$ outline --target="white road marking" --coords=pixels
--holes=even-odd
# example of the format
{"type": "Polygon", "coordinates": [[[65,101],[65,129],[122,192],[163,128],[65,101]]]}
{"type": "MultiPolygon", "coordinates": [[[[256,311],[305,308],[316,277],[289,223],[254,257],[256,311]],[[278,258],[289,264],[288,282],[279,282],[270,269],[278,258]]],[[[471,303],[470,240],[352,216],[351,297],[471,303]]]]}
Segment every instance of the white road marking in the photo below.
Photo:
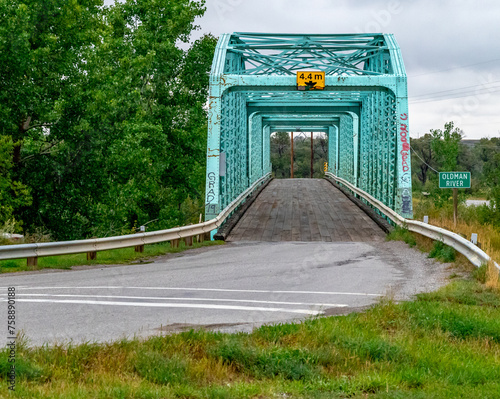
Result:
{"type": "Polygon", "coordinates": [[[307,294],[330,295],[340,295],[381,297],[385,296],[381,294],[357,293],[338,292],[306,291],[302,291],[270,290],[251,290],[229,289],[207,288],[192,288],[170,287],[137,287],[115,286],[74,286],[70,287],[56,286],[51,287],[25,287],[24,290],[32,290],[65,289],[69,289],[73,290],[78,289],[127,289],[150,290],[166,290],[189,291],[199,291],[222,292],[260,293],[271,293],[294,294],[307,294]]]}
{"type": "MultiPolygon", "coordinates": [[[[25,289],[23,288],[28,288],[28,286],[21,286],[15,285],[14,287],[17,289],[21,288],[25,289]]],[[[7,289],[12,287],[14,286],[6,286],[4,287],[0,287],[0,290],[7,289]]]]}
{"type": "MultiPolygon", "coordinates": [[[[83,300],[61,300],[39,299],[16,299],[16,302],[46,303],[59,304],[71,304],[94,305],[121,306],[151,307],[170,308],[188,308],[207,309],[230,310],[256,311],[267,312],[298,313],[299,314],[316,315],[323,314],[323,312],[319,311],[300,309],[272,308],[261,307],[241,306],[218,305],[200,304],[170,303],[156,303],[134,302],[97,301],[83,300]]],[[[7,302],[7,300],[3,298],[2,302],[7,302]]]]}
{"type": "Polygon", "coordinates": [[[100,298],[123,299],[133,299],[156,300],[172,300],[195,301],[233,302],[246,303],[278,304],[285,305],[319,306],[324,307],[347,307],[347,304],[314,303],[290,302],[270,301],[258,300],[242,299],[196,298],[170,297],[153,297],[131,296],[98,295],[92,295],[60,294],[16,294],[16,297],[22,296],[25,297],[65,297],[88,298],[100,298]]]}

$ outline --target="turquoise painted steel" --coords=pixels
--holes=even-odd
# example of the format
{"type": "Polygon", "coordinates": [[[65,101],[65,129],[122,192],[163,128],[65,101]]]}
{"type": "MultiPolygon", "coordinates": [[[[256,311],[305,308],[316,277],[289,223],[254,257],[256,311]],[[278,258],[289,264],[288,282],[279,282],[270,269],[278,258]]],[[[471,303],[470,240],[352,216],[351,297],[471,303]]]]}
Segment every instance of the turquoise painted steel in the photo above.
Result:
{"type": "Polygon", "coordinates": [[[406,218],[412,218],[407,86],[407,80],[400,49],[392,34],[354,34],[332,35],[234,33],[221,35],[216,50],[210,78],[209,120],[207,153],[206,220],[213,218],[251,184],[270,171],[270,135],[276,131],[321,131],[328,134],[329,161],[328,170],[367,192],[406,218]],[[312,70],[325,71],[325,90],[299,91],[296,85],[296,71],[312,70]],[[224,168],[220,168],[225,158],[224,168]]]}

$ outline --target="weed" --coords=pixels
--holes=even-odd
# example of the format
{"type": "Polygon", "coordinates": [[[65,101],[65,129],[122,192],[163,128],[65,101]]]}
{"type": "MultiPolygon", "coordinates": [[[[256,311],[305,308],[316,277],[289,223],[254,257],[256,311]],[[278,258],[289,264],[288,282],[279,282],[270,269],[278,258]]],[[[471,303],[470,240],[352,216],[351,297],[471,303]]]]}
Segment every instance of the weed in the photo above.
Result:
{"type": "Polygon", "coordinates": [[[486,274],[485,283],[488,288],[498,291],[500,290],[500,275],[499,270],[497,266],[494,261],[489,261],[491,262],[488,262],[486,274]]]}
{"type": "Polygon", "coordinates": [[[17,378],[27,381],[44,381],[46,377],[44,374],[43,368],[36,365],[31,361],[20,358],[15,359],[15,363],[9,362],[9,349],[4,349],[0,354],[0,378],[4,380],[8,380],[8,375],[11,370],[11,367],[14,363],[15,367],[15,373],[17,378]]]}
{"type": "Polygon", "coordinates": [[[475,281],[461,280],[457,280],[435,292],[418,294],[417,298],[419,302],[434,302],[453,303],[462,305],[495,308],[500,308],[500,296],[486,286],[475,281]]]}
{"type": "Polygon", "coordinates": [[[487,279],[488,269],[488,265],[483,265],[473,271],[472,276],[477,280],[483,284],[485,284],[487,279]]]}
{"type": "Polygon", "coordinates": [[[364,360],[373,361],[398,361],[402,360],[404,356],[400,348],[380,338],[369,338],[361,336],[355,338],[345,337],[343,341],[339,342],[340,346],[345,348],[358,357],[364,360]]]}
{"type": "Polygon", "coordinates": [[[189,383],[189,378],[188,371],[189,369],[187,360],[176,356],[172,357],[168,357],[156,352],[144,352],[139,354],[135,362],[134,369],[137,374],[147,380],[156,384],[170,384],[189,383]]]}
{"type": "Polygon", "coordinates": [[[314,374],[314,366],[318,364],[318,357],[306,350],[275,349],[267,350],[260,350],[254,347],[243,346],[235,339],[222,342],[211,354],[220,359],[225,363],[234,367],[239,371],[260,378],[270,378],[278,376],[287,380],[301,380],[310,379],[314,374]]]}
{"type": "Polygon", "coordinates": [[[414,236],[408,229],[401,227],[398,226],[388,234],[386,239],[389,240],[399,241],[403,241],[409,245],[410,247],[414,247],[417,243],[415,238],[414,236]]]}
{"type": "Polygon", "coordinates": [[[456,254],[454,249],[446,245],[440,241],[435,241],[432,249],[429,253],[428,258],[434,258],[442,262],[447,263],[454,262],[456,258],[456,254]]]}

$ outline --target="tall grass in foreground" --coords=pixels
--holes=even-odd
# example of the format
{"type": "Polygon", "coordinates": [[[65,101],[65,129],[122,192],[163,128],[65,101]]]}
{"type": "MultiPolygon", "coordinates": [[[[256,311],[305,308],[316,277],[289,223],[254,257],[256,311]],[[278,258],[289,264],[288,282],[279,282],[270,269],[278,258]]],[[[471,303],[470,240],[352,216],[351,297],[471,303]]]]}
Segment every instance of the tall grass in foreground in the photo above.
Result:
{"type": "Polygon", "coordinates": [[[192,330],[184,333],[151,338],[147,340],[125,340],[108,344],[93,344],[47,347],[31,347],[22,342],[17,351],[17,382],[15,395],[7,395],[7,350],[0,351],[0,397],[89,399],[94,398],[280,398],[442,398],[446,399],[499,398],[500,391],[500,296],[477,281],[457,280],[436,292],[419,295],[415,301],[398,304],[386,299],[366,312],[337,317],[313,318],[301,323],[264,326],[248,334],[229,334],[192,330]]]}

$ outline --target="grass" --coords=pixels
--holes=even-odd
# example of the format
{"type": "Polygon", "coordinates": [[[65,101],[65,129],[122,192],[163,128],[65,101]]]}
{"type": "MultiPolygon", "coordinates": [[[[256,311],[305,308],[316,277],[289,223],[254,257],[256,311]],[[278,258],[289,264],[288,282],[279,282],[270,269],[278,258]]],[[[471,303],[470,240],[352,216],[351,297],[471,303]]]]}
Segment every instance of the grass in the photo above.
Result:
{"type": "Polygon", "coordinates": [[[478,234],[478,239],[482,248],[488,251],[500,253],[500,228],[488,223],[479,223],[481,218],[477,207],[472,206],[468,207],[459,203],[457,226],[454,225],[453,216],[453,210],[451,204],[442,208],[438,208],[429,200],[424,200],[414,199],[414,218],[417,220],[422,220],[424,215],[429,216],[429,223],[437,226],[442,227],[460,234],[470,240],[472,232],[478,234]]]}
{"type": "Polygon", "coordinates": [[[414,234],[413,234],[408,230],[404,228],[399,227],[395,227],[386,237],[387,240],[402,241],[406,242],[410,247],[415,247],[417,244],[417,242],[414,234]]]}
{"type": "Polygon", "coordinates": [[[434,241],[433,247],[429,253],[429,258],[434,258],[442,262],[449,263],[454,262],[456,258],[456,251],[452,248],[439,241],[434,241]]]}
{"type": "MultiPolygon", "coordinates": [[[[422,220],[424,215],[429,216],[429,223],[446,229],[461,235],[465,238],[470,239],[473,232],[478,234],[478,238],[479,246],[496,262],[500,265],[500,228],[488,223],[481,223],[477,220],[481,219],[479,213],[480,209],[476,207],[470,207],[460,204],[458,210],[458,220],[456,226],[453,219],[453,210],[451,206],[446,206],[442,208],[437,208],[430,200],[414,199],[414,215],[416,220],[422,220]]],[[[499,276],[498,270],[492,262],[485,268],[486,278],[485,283],[489,288],[500,289],[499,276]]],[[[452,259],[451,254],[441,253],[446,248],[442,248],[439,256],[443,259],[447,258],[452,259]]],[[[464,258],[459,255],[458,258],[464,258]]],[[[465,263],[462,259],[461,263],[465,263]]]]}
{"type": "MultiPolygon", "coordinates": [[[[249,334],[229,334],[197,330],[143,340],[124,340],[109,344],[93,344],[47,347],[30,347],[21,339],[17,351],[17,385],[14,397],[31,398],[333,398],[498,398],[500,388],[500,294],[475,279],[458,279],[436,292],[418,295],[415,301],[398,304],[386,299],[365,312],[343,316],[309,319],[302,323],[263,326],[249,334]]],[[[0,395],[7,395],[7,350],[0,352],[0,395]]]]}
{"type": "Polygon", "coordinates": [[[39,257],[37,267],[28,267],[26,259],[4,260],[0,261],[0,273],[37,270],[49,268],[54,269],[70,269],[74,266],[91,265],[120,264],[129,264],[133,262],[143,261],[144,262],[153,257],[170,253],[176,253],[184,251],[188,249],[217,245],[221,245],[225,242],[219,241],[206,241],[202,243],[193,243],[192,247],[186,246],[184,242],[181,242],[178,248],[172,248],[169,242],[156,244],[146,245],[143,253],[136,253],[133,247],[106,251],[98,252],[97,256],[97,260],[87,260],[85,253],[81,254],[67,255],[48,257],[39,257]]]}

